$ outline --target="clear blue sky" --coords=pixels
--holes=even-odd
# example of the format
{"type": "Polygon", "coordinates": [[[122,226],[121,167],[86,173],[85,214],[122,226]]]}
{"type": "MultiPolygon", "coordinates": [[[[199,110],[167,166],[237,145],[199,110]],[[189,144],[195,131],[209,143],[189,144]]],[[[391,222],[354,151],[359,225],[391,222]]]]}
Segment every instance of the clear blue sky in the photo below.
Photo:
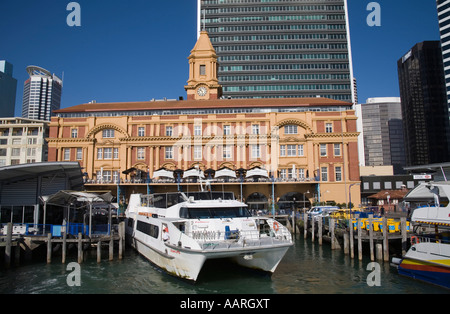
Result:
{"type": "MultiPolygon", "coordinates": [[[[18,81],[16,105],[16,115],[20,116],[22,100],[23,82],[27,79],[26,66],[37,65],[47,69],[61,77],[64,71],[64,84],[61,108],[63,108],[95,100],[99,102],[143,101],[153,98],[176,98],[187,95],[184,89],[188,76],[188,65],[187,58],[196,41],[196,0],[78,0],[81,7],[81,27],[70,27],[66,24],[68,0],[0,0],[0,60],[5,59],[14,65],[13,75],[18,81]]],[[[439,39],[436,5],[435,0],[377,0],[381,7],[381,27],[370,27],[366,24],[368,0],[348,0],[354,71],[358,84],[359,103],[370,97],[382,97],[399,96],[396,62],[415,44],[422,41],[439,39]]]]}

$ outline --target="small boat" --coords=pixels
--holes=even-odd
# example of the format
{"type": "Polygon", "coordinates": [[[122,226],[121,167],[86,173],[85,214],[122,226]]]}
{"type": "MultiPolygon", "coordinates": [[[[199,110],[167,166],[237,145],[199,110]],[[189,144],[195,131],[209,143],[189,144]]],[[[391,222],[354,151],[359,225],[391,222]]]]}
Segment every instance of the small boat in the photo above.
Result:
{"type": "Polygon", "coordinates": [[[415,230],[421,233],[415,233],[411,238],[411,246],[402,259],[393,259],[392,262],[397,265],[399,274],[407,276],[430,283],[438,285],[446,288],[450,288],[450,205],[448,202],[450,194],[450,182],[427,182],[419,185],[405,196],[405,200],[424,202],[428,199],[432,201],[432,204],[416,208],[412,213],[411,220],[415,230]],[[447,206],[441,206],[441,201],[445,201],[447,206]]]}
{"type": "Polygon", "coordinates": [[[197,192],[179,192],[147,195],[131,194],[126,214],[126,233],[128,242],[141,254],[151,262],[172,275],[191,281],[196,281],[206,260],[211,259],[227,258],[243,266],[267,272],[273,273],[289,248],[293,245],[292,237],[287,228],[277,221],[269,217],[252,217],[248,209],[247,205],[234,199],[234,194],[229,192],[220,192],[201,191],[197,192]]]}

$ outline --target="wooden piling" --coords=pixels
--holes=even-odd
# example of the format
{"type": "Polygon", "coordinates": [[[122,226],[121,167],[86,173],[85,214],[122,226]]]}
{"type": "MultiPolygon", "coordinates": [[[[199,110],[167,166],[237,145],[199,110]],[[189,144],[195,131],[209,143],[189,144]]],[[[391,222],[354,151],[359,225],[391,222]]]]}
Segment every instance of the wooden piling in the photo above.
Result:
{"type": "Polygon", "coordinates": [[[313,243],[315,239],[315,220],[316,219],[312,218],[311,223],[312,232],[312,236],[311,237],[313,243]]]}
{"type": "Polygon", "coordinates": [[[343,235],[344,245],[344,254],[347,255],[349,254],[349,236],[345,231],[343,235]]]}
{"type": "Polygon", "coordinates": [[[66,262],[67,245],[67,233],[65,232],[63,233],[62,244],[62,263],[65,264],[66,262]]]}
{"type": "Polygon", "coordinates": [[[359,214],[357,218],[357,222],[358,240],[358,259],[361,260],[362,260],[362,241],[361,218],[359,218],[359,214]]]}
{"type": "Polygon", "coordinates": [[[307,236],[308,222],[308,215],[306,211],[304,214],[304,236],[305,240],[307,236]]]}
{"type": "Polygon", "coordinates": [[[406,253],[407,249],[407,238],[406,221],[406,217],[401,217],[401,226],[402,244],[402,255],[403,257],[406,253]]]}
{"type": "Polygon", "coordinates": [[[113,234],[113,230],[112,228],[110,233],[109,250],[109,260],[112,261],[113,259],[113,251],[114,245],[113,234]]]}
{"type": "Polygon", "coordinates": [[[100,263],[101,261],[101,243],[103,242],[99,241],[97,243],[97,263],[100,263]]]}
{"type": "Polygon", "coordinates": [[[78,263],[81,264],[83,260],[82,239],[82,233],[78,233],[78,263]]]}
{"type": "Polygon", "coordinates": [[[373,229],[373,223],[372,225],[373,219],[373,214],[370,214],[369,217],[368,221],[369,225],[369,239],[370,251],[370,255],[371,261],[373,261],[375,260],[374,255],[374,246],[373,229]]]}
{"type": "Polygon", "coordinates": [[[383,260],[383,245],[381,243],[377,243],[376,246],[376,259],[379,261],[383,260]]]}
{"type": "Polygon", "coordinates": [[[49,233],[47,235],[47,264],[51,263],[52,247],[52,235],[53,234],[49,233]]]}
{"type": "Polygon", "coordinates": [[[322,232],[323,224],[323,220],[321,217],[318,221],[318,233],[319,245],[321,246],[323,242],[323,236],[322,232]]]}
{"type": "Polygon", "coordinates": [[[8,268],[10,267],[11,261],[11,255],[12,239],[12,235],[13,227],[11,222],[7,223],[7,234],[6,238],[5,257],[5,267],[8,268]]]}
{"type": "Polygon", "coordinates": [[[388,233],[387,218],[385,217],[383,217],[383,223],[382,221],[383,231],[383,258],[385,262],[388,262],[389,260],[389,248],[388,233]]]}
{"type": "MultiPolygon", "coordinates": [[[[123,228],[124,226],[124,222],[120,222],[122,223],[119,223],[118,232],[119,230],[119,249],[118,256],[119,254],[119,259],[120,261],[123,257],[123,242],[124,232],[123,228]]],[[[293,227],[295,231],[295,225],[293,221],[293,227]]]]}
{"type": "Polygon", "coordinates": [[[354,257],[354,245],[353,226],[353,222],[351,218],[349,220],[349,229],[350,247],[350,255],[353,260],[354,257]]]}
{"type": "Polygon", "coordinates": [[[336,249],[335,240],[336,242],[335,233],[335,221],[332,217],[329,221],[330,223],[329,227],[331,238],[331,249],[334,250],[336,249]]]}

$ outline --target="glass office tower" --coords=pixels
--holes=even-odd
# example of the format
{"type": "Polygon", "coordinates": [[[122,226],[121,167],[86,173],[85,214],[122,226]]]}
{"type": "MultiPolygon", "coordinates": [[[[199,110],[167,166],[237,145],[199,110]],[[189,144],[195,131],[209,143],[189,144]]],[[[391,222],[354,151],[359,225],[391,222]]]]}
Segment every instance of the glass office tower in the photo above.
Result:
{"type": "Polygon", "coordinates": [[[13,65],[5,60],[0,60],[0,117],[14,117],[15,111],[15,107],[17,84],[17,80],[13,76],[13,65]]]}
{"type": "Polygon", "coordinates": [[[30,78],[24,82],[24,87],[22,113],[22,117],[25,118],[50,121],[51,115],[54,110],[60,109],[62,86],[62,80],[55,75],[44,69],[36,66],[30,66],[26,68],[30,78]]]}
{"type": "Polygon", "coordinates": [[[348,13],[346,0],[223,0],[198,0],[198,30],[207,30],[218,57],[219,67],[218,76],[225,97],[239,98],[300,97],[325,97],[338,100],[353,102],[354,97],[350,42],[348,28],[348,13]]]}
{"type": "Polygon", "coordinates": [[[444,72],[446,84],[446,92],[449,109],[450,113],[450,0],[437,0],[437,6],[439,25],[441,44],[443,60],[444,72]]]}

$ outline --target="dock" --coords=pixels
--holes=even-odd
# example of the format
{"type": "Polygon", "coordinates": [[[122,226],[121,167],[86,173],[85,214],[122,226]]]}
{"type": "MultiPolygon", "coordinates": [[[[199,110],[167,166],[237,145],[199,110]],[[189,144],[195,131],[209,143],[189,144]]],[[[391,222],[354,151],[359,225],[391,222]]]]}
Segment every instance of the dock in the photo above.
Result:
{"type": "MultiPolygon", "coordinates": [[[[86,233],[80,232],[75,236],[65,232],[63,227],[63,232],[51,232],[31,235],[27,232],[18,234],[13,230],[22,229],[24,225],[16,226],[11,223],[6,224],[6,235],[0,235],[0,249],[4,251],[4,268],[10,268],[13,264],[20,265],[21,255],[24,254],[27,260],[31,259],[33,251],[39,248],[45,247],[46,257],[46,262],[51,263],[54,258],[54,253],[61,252],[61,263],[65,264],[72,255],[68,254],[70,247],[77,247],[76,261],[80,264],[87,259],[87,251],[96,248],[97,262],[100,263],[102,259],[102,247],[108,247],[108,260],[114,260],[114,248],[118,247],[117,253],[119,261],[122,259],[125,251],[125,224],[123,221],[115,225],[111,225],[110,231],[104,234],[96,234],[89,237],[86,233]]],[[[52,231],[55,228],[44,228],[52,231]]]]}
{"type": "Polygon", "coordinates": [[[293,218],[286,219],[287,225],[293,234],[303,231],[305,239],[311,237],[312,241],[322,245],[324,241],[331,243],[331,250],[343,250],[346,255],[350,255],[352,259],[357,257],[361,261],[363,257],[363,252],[366,253],[368,246],[371,262],[376,260],[390,262],[390,247],[402,249],[396,253],[403,255],[407,252],[408,240],[412,234],[412,227],[405,217],[399,217],[394,219],[386,217],[374,218],[373,215],[368,215],[368,218],[362,218],[356,215],[350,219],[339,219],[328,217],[318,217],[311,219],[306,213],[302,213],[293,218]]]}

